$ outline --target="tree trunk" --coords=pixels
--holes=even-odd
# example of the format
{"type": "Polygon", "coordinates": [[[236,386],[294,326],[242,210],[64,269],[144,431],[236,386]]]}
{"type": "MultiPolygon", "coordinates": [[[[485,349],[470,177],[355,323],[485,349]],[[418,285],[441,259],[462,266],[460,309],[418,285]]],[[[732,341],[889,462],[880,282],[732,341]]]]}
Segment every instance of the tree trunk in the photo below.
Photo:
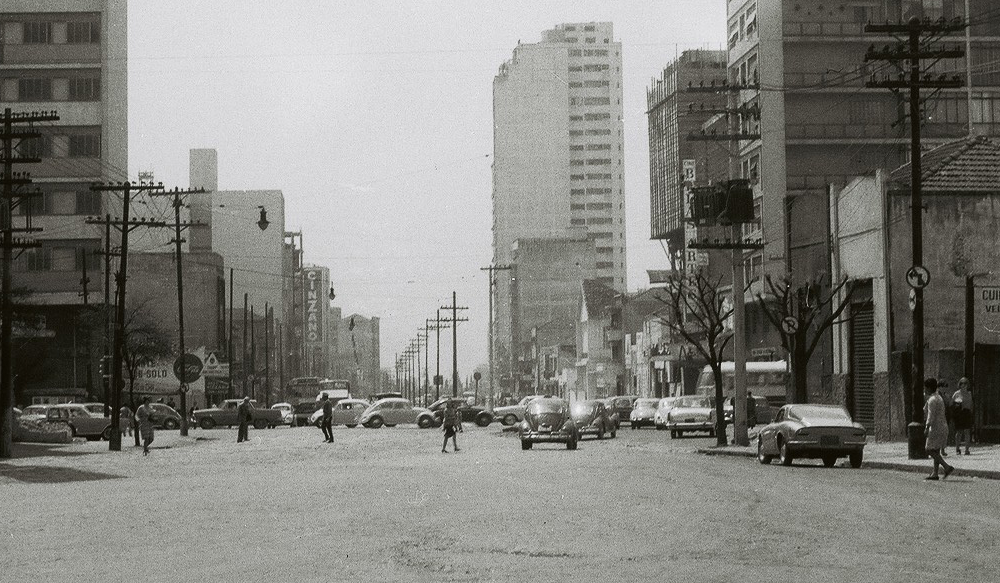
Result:
{"type": "Polygon", "coordinates": [[[723,376],[721,366],[716,360],[711,363],[715,384],[715,401],[716,423],[716,430],[717,446],[723,446],[727,445],[727,438],[724,413],[724,393],[723,376]]]}
{"type": "Polygon", "coordinates": [[[808,359],[805,354],[804,342],[800,339],[796,339],[791,361],[793,385],[793,403],[806,403],[808,400],[808,359]]]}

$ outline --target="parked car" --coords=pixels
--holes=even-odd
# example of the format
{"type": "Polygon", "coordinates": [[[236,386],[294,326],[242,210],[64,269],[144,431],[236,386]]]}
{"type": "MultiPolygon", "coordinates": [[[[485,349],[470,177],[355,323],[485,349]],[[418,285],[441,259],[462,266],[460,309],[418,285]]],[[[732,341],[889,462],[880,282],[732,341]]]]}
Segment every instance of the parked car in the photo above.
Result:
{"type": "Polygon", "coordinates": [[[595,435],[600,441],[607,434],[612,438],[616,437],[616,423],[604,400],[587,400],[574,403],[571,407],[571,416],[576,425],[580,437],[587,435],[595,435]]]}
{"type": "Polygon", "coordinates": [[[859,468],[863,460],[863,452],[866,441],[866,431],[861,424],[854,422],[844,407],[835,405],[793,404],[780,407],[773,422],[764,427],[759,433],[757,441],[758,459],[762,464],[768,464],[776,456],[782,465],[790,465],[795,458],[820,458],[825,466],[832,467],[838,458],[847,456],[852,467],[859,468]]]}
{"type": "Polygon", "coordinates": [[[532,400],[543,395],[530,395],[522,398],[517,404],[493,408],[493,414],[495,419],[499,419],[502,425],[510,426],[523,420],[527,404],[532,400]]]}
{"type": "MultiPolygon", "coordinates": [[[[344,425],[350,428],[356,427],[359,423],[360,417],[370,405],[367,401],[360,399],[342,399],[333,405],[332,418],[332,425],[344,425]]],[[[323,412],[321,404],[320,408],[313,413],[309,419],[309,424],[319,427],[323,412]]]]}
{"type": "Polygon", "coordinates": [[[716,429],[715,424],[716,417],[713,399],[702,396],[686,396],[678,397],[666,415],[666,428],[670,430],[671,438],[679,438],[686,432],[698,431],[707,433],[711,436],[715,436],[716,429]]]}
{"type": "Polygon", "coordinates": [[[679,397],[666,397],[659,400],[656,411],[654,414],[654,425],[657,430],[666,430],[667,416],[668,412],[671,410],[679,397]]]}
{"type": "Polygon", "coordinates": [[[293,410],[293,426],[298,427],[309,425],[311,417],[316,410],[321,407],[312,399],[308,400],[304,400],[294,405],[293,410]]]}
{"type": "Polygon", "coordinates": [[[494,414],[484,407],[473,405],[469,405],[467,399],[460,397],[442,397],[431,404],[428,408],[434,413],[435,419],[435,426],[440,426],[443,421],[444,410],[448,402],[453,399],[456,402],[461,421],[474,423],[478,426],[485,427],[494,421],[494,414]]]}
{"type": "Polygon", "coordinates": [[[428,408],[416,407],[408,400],[394,397],[379,400],[367,407],[357,421],[367,428],[378,428],[384,425],[390,427],[400,424],[407,424],[414,423],[423,428],[433,427],[435,423],[434,414],[428,408]]]}
{"type": "Polygon", "coordinates": [[[538,397],[533,399],[528,403],[518,430],[522,450],[531,449],[534,443],[547,442],[554,442],[565,443],[568,449],[577,449],[579,434],[577,425],[571,416],[569,404],[565,400],[553,397],[538,397]]]}
{"type": "Polygon", "coordinates": [[[153,410],[152,423],[154,428],[170,430],[176,429],[180,427],[181,419],[180,413],[168,405],[160,403],[149,403],[153,410]]]}
{"type": "Polygon", "coordinates": [[[78,436],[90,439],[110,439],[111,433],[111,419],[100,413],[95,413],[89,410],[82,404],[63,404],[51,406],[46,413],[47,422],[66,424],[70,429],[73,436],[78,436]]]}
{"type": "Polygon", "coordinates": [[[284,402],[280,403],[276,403],[270,407],[281,412],[282,424],[288,424],[290,427],[294,422],[294,407],[289,403],[284,402]]]}
{"type": "MultiPolygon", "coordinates": [[[[194,414],[197,425],[203,429],[211,429],[219,425],[231,426],[238,425],[237,414],[237,408],[243,399],[227,399],[218,407],[195,410],[194,414]]],[[[252,424],[256,429],[263,429],[269,427],[274,427],[282,423],[282,413],[278,410],[261,408],[255,400],[251,400],[252,424]]]]}
{"type": "Polygon", "coordinates": [[[654,425],[654,419],[661,399],[653,398],[640,398],[635,401],[629,416],[630,425],[632,429],[637,429],[649,425],[654,425]]]}
{"type": "Polygon", "coordinates": [[[36,404],[34,405],[29,405],[23,409],[20,418],[25,421],[32,420],[40,421],[46,419],[46,414],[49,409],[55,405],[42,405],[36,404]]]}
{"type": "Polygon", "coordinates": [[[605,403],[609,410],[609,415],[615,416],[619,423],[625,420],[629,420],[635,402],[639,397],[635,395],[628,395],[626,396],[615,396],[604,399],[605,403]]]}
{"type": "MultiPolygon", "coordinates": [[[[756,425],[765,425],[772,422],[776,408],[771,406],[767,398],[759,395],[753,395],[752,398],[755,404],[755,409],[756,425]]],[[[733,412],[733,406],[728,398],[724,404],[724,417],[726,425],[734,423],[733,412]]]]}

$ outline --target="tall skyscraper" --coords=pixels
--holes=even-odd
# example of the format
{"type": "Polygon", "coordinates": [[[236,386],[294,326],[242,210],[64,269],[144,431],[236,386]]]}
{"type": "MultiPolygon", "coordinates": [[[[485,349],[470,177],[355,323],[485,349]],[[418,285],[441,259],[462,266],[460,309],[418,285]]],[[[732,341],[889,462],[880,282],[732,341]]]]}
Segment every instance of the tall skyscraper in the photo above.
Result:
{"type": "MultiPolygon", "coordinates": [[[[581,279],[597,279],[622,292],[626,286],[625,211],[624,207],[621,43],[614,40],[612,23],[561,24],[543,33],[541,42],[517,45],[510,60],[502,64],[494,82],[493,253],[495,264],[511,263],[514,242],[521,238],[559,237],[581,232],[594,243],[597,263],[581,266],[581,279]]],[[[495,288],[496,326],[495,347],[500,371],[510,364],[510,349],[517,342],[511,338],[511,282],[501,280],[495,288]]]]}

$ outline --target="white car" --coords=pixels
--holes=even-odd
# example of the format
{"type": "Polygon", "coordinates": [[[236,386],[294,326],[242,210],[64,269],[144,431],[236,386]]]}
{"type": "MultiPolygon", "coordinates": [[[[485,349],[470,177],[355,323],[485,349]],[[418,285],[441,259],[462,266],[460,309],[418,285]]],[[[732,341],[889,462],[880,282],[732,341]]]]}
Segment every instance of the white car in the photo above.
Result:
{"type": "Polygon", "coordinates": [[[661,399],[651,398],[640,398],[635,401],[629,418],[632,429],[640,428],[645,425],[654,425],[654,417],[661,399]]]}
{"type": "Polygon", "coordinates": [[[668,397],[660,399],[656,411],[654,414],[654,425],[657,430],[662,430],[666,429],[667,419],[667,415],[670,410],[679,397],[668,397]]]}
{"type": "Polygon", "coordinates": [[[501,424],[505,426],[510,426],[523,421],[526,407],[530,401],[538,397],[542,397],[544,395],[529,395],[522,398],[517,404],[499,407],[494,407],[493,412],[494,418],[500,420],[501,424]]]}
{"type": "Polygon", "coordinates": [[[707,432],[710,437],[715,437],[715,410],[712,398],[703,396],[686,396],[677,398],[666,415],[666,428],[670,430],[672,438],[679,438],[686,432],[698,431],[707,432]]]}
{"type": "MultiPolygon", "coordinates": [[[[339,400],[333,407],[331,425],[344,425],[350,428],[356,427],[359,423],[360,417],[370,405],[370,402],[360,399],[347,398],[339,400]]],[[[320,408],[309,417],[309,424],[319,426],[323,413],[322,407],[320,408]]]]}
{"type": "Polygon", "coordinates": [[[400,398],[386,398],[377,401],[364,410],[362,414],[358,419],[358,423],[368,428],[391,427],[398,424],[416,424],[421,428],[433,427],[436,423],[433,412],[426,408],[414,406],[410,401],[400,398]]]}
{"type": "Polygon", "coordinates": [[[284,402],[280,403],[277,403],[271,406],[271,409],[281,410],[282,415],[282,424],[292,425],[294,421],[294,415],[293,406],[289,403],[284,402]]]}

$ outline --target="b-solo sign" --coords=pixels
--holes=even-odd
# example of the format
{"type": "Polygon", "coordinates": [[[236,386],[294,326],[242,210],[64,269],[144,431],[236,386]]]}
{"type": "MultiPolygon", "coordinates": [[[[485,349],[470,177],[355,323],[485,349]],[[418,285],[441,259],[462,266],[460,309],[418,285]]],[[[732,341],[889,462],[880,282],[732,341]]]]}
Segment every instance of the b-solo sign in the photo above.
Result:
{"type": "Polygon", "coordinates": [[[305,305],[304,313],[305,317],[304,330],[305,341],[311,343],[320,343],[324,341],[324,331],[326,304],[324,291],[326,287],[325,278],[325,270],[321,269],[304,269],[305,305]]]}

